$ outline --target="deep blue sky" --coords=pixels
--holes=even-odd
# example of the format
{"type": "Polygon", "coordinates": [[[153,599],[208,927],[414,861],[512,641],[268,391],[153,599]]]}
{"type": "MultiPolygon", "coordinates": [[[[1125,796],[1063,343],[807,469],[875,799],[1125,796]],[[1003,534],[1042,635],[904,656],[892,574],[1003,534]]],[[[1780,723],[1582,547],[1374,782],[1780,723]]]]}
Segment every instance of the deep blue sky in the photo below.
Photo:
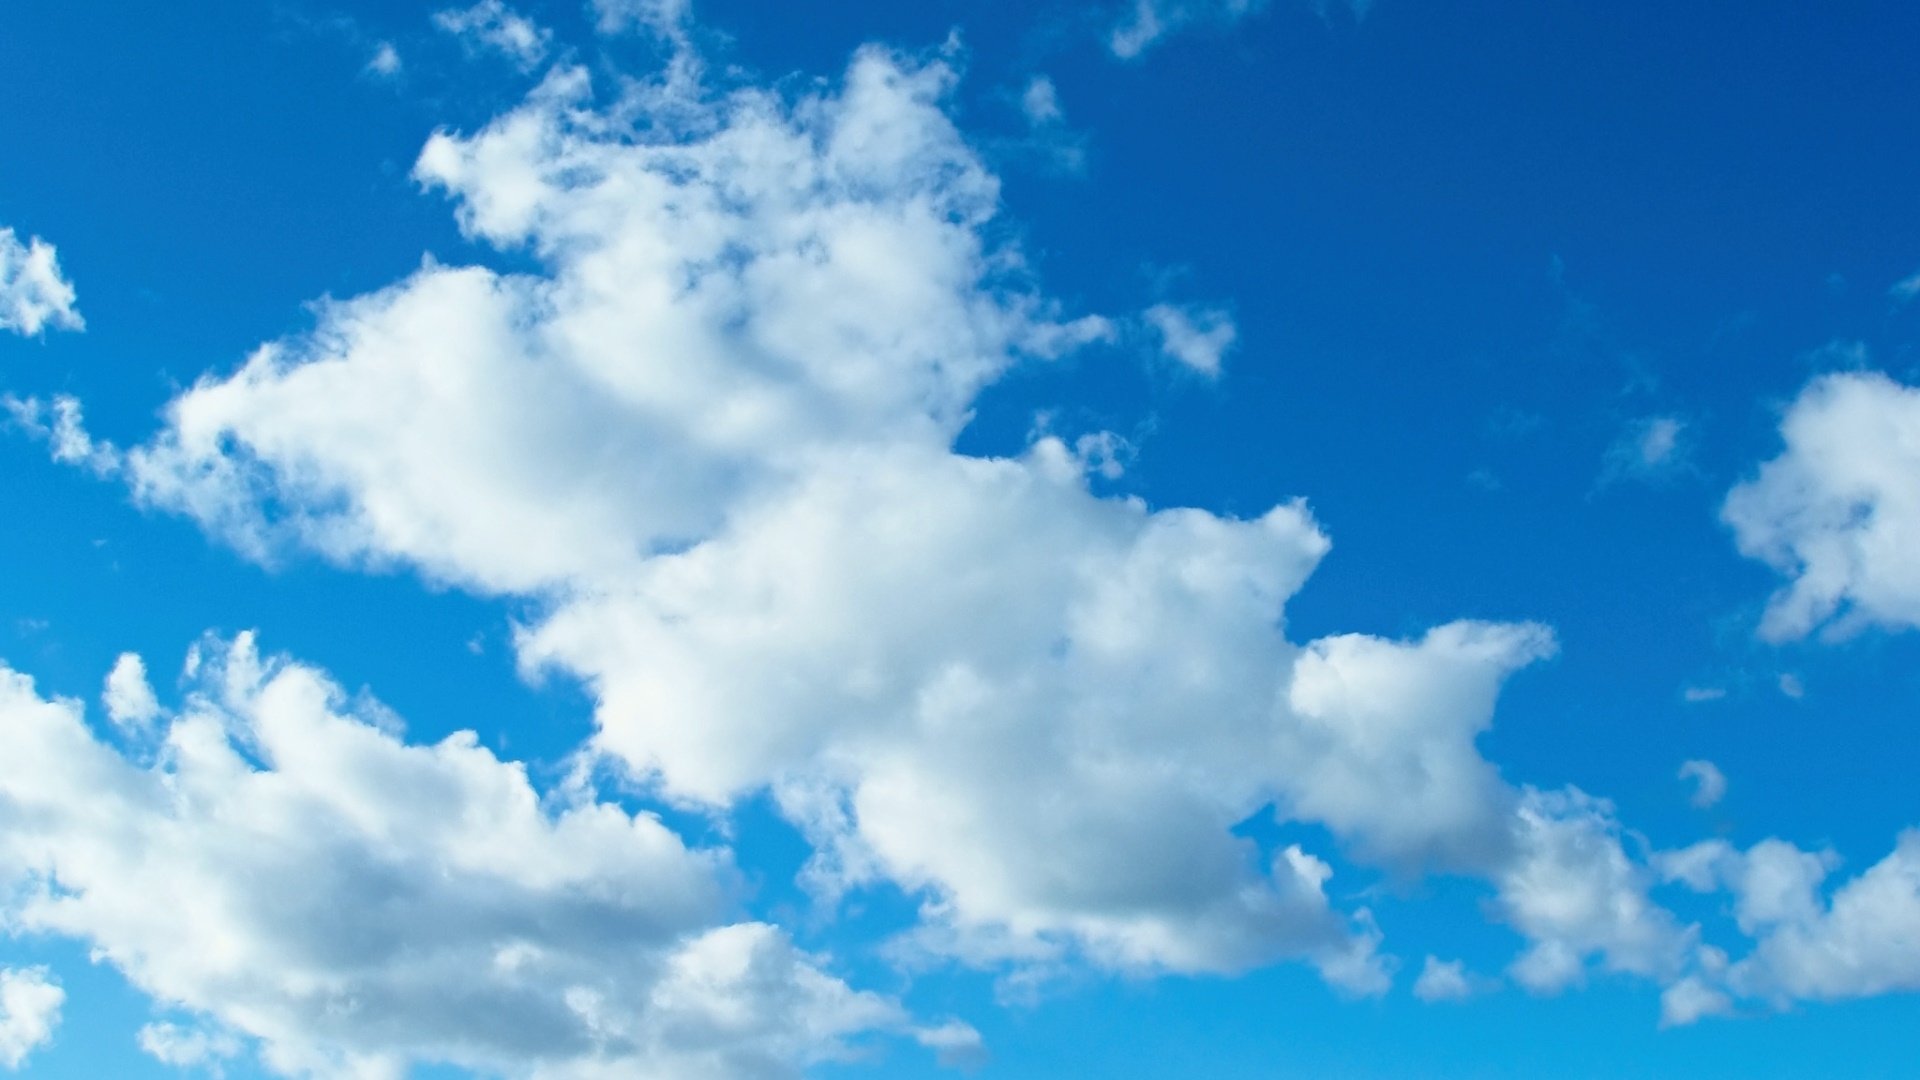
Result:
{"type": "MultiPolygon", "coordinates": [[[[801,4],[695,0],[703,47],[744,84],[835,77],[864,42],[928,52],[957,30],[964,74],[948,110],[1003,181],[1001,232],[1024,248],[1044,289],[1074,310],[1120,314],[1160,300],[1225,306],[1238,334],[1217,382],[1148,356],[1131,339],[1018,371],[987,391],[957,446],[969,454],[1019,453],[1039,409],[1129,437],[1138,455],[1110,491],[1240,516],[1304,496],[1334,547],[1287,612],[1294,641],[1345,631],[1404,637],[1457,617],[1541,621],[1557,632],[1559,655],[1514,676],[1480,750],[1512,781],[1603,794],[1654,848],[1721,836],[1741,847],[1771,836],[1837,852],[1846,877],[1881,858],[1915,814],[1920,647],[1911,631],[1767,644],[1754,632],[1777,575],[1740,555],[1718,512],[1729,489],[1780,450],[1779,415],[1815,373],[1861,365],[1920,382],[1920,310],[1888,292],[1920,267],[1920,11],[1908,3],[1612,3],[1379,0],[1362,16],[1285,0],[1238,21],[1201,17],[1129,61],[1102,47],[1113,7],[965,2],[801,4]],[[1052,79],[1082,166],[1063,167],[1029,136],[1018,95],[1040,74],[1052,79]],[[1609,448],[1653,417],[1681,421],[1675,457],[1645,475],[1609,466],[1609,448]],[[1724,802],[1696,811],[1675,771],[1708,758],[1731,780],[1724,802]]],[[[0,337],[0,391],[81,399],[95,435],[134,446],[159,429],[158,409],[201,377],[229,373],[258,345],[312,326],[312,301],[378,289],[434,259],[518,269],[525,261],[462,237],[443,194],[421,190],[408,171],[432,131],[472,131],[520,99],[531,80],[435,31],[427,4],[12,2],[0,16],[0,224],[54,243],[86,319],[86,332],[0,337]],[[361,70],[381,40],[405,58],[397,79],[361,70]]],[[[1350,1001],[1295,964],[1232,978],[1083,976],[1031,1003],[998,1004],[992,974],[955,968],[914,977],[909,1002],[975,1024],[994,1057],[981,1076],[1904,1076],[1920,1056],[1920,1015],[1911,996],[1816,1004],[1661,1031],[1656,987],[1606,973],[1553,998],[1506,986],[1459,1005],[1419,1003],[1407,991],[1425,951],[1497,976],[1519,939],[1481,916],[1485,887],[1453,879],[1406,882],[1327,853],[1348,885],[1379,883],[1373,910],[1404,966],[1387,997],[1350,1001]]],[[[592,696],[564,677],[531,684],[515,671],[510,636],[525,606],[431,584],[404,568],[360,574],[302,554],[262,569],[181,518],[133,505],[124,486],[48,461],[44,444],[17,432],[0,446],[0,656],[50,693],[91,700],[118,653],[144,653],[161,689],[194,639],[258,626],[265,642],[380,696],[423,742],[466,727],[547,784],[592,725],[592,696]]],[[[132,1042],[149,1004],[74,942],[30,934],[0,941],[0,963],[51,965],[69,992],[58,1040],[27,1063],[31,1076],[165,1075],[132,1042]]],[[[738,811],[738,859],[760,883],[752,910],[839,957],[860,986],[908,987],[875,950],[913,909],[885,890],[837,924],[799,915],[800,839],[762,800],[738,811]]],[[[648,47],[596,39],[579,4],[519,3],[591,68],[644,70],[648,47]]],[[[823,1075],[934,1075],[929,1054],[895,1045],[879,1061],[823,1075]]],[[[1725,900],[1662,888],[1658,898],[1725,935],[1725,900]]]]}

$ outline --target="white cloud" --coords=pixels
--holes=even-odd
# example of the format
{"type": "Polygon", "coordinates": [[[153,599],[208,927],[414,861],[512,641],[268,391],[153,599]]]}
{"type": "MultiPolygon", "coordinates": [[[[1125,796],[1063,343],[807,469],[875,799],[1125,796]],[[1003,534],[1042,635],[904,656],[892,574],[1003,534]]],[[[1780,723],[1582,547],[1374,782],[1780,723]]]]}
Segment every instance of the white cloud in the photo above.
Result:
{"type": "Polygon", "coordinates": [[[1726,778],[1719,768],[1710,761],[1702,760],[1690,760],[1683,763],[1678,774],[1680,779],[1694,781],[1695,789],[1690,799],[1693,806],[1704,809],[1717,804],[1724,796],[1727,785],[1726,778]]]}
{"type": "Polygon", "coordinates": [[[45,968],[0,968],[0,1067],[16,1071],[34,1051],[50,1043],[59,1024],[66,994],[45,968]]]}
{"type": "Polygon", "coordinates": [[[502,246],[530,242],[556,267],[551,279],[431,265],[387,291],[328,307],[321,335],[261,349],[233,378],[206,382],[172,404],[167,438],[134,454],[135,482],[146,500],[190,511],[254,554],[300,543],[342,560],[405,559],[439,577],[488,591],[529,591],[633,571],[649,554],[709,534],[733,504],[847,448],[905,443],[941,446],[965,423],[974,393],[1019,357],[1050,355],[1110,332],[1098,318],[1062,323],[1021,285],[1013,252],[989,250],[980,232],[994,211],[998,187],[936,107],[952,76],[942,65],[909,70],[874,52],[854,64],[843,95],[803,100],[791,114],[773,95],[745,91],[711,106],[717,130],[672,141],[622,134],[613,118],[587,109],[584,72],[558,74],[524,106],[470,139],[437,135],[421,154],[419,176],[457,195],[465,228],[502,246]],[[263,521],[254,497],[283,488],[298,511],[263,521]]]}
{"type": "Polygon", "coordinates": [[[1911,556],[1920,546],[1920,390],[1873,372],[1846,372],[1821,376],[1808,384],[1786,412],[1780,427],[1786,450],[1729,493],[1721,512],[1743,554],[1764,561],[1791,580],[1770,602],[1760,627],[1769,640],[1796,639],[1822,627],[1841,635],[1871,624],[1892,629],[1920,627],[1920,560],[1911,556]]]}
{"type": "Polygon", "coordinates": [[[1682,1009],[1670,1021],[1681,1024],[1708,1012],[1728,1012],[1735,998],[1756,999],[1782,1009],[1803,1000],[1836,1000],[1920,989],[1920,831],[1907,830],[1887,857],[1823,897],[1820,887],[1839,861],[1831,852],[1810,852],[1772,838],[1741,852],[1722,841],[1709,841],[1659,857],[1664,875],[1702,892],[1725,890],[1734,897],[1733,914],[1740,930],[1758,940],[1747,957],[1709,971],[1693,994],[1713,1007],[1703,1010],[1682,1009]]]}
{"type": "Polygon", "coordinates": [[[1724,700],[1727,696],[1727,691],[1725,687],[1717,686],[1688,686],[1683,689],[1682,694],[1683,700],[1690,704],[1696,704],[1724,700]]]}
{"type": "Polygon", "coordinates": [[[465,9],[444,9],[433,14],[433,21],[438,28],[477,47],[493,50],[508,58],[523,70],[531,70],[545,58],[551,45],[552,33],[511,9],[501,0],[480,0],[465,9]]]}
{"type": "Polygon", "coordinates": [[[1642,418],[1629,422],[1605,452],[1600,482],[1604,484],[1628,479],[1652,483],[1666,480],[1689,469],[1686,421],[1676,416],[1662,415],[1642,418]]]}
{"type": "Polygon", "coordinates": [[[1745,880],[1735,887],[1747,923],[1768,929],[1751,956],[1733,965],[1728,981],[1741,992],[1782,1002],[1801,999],[1830,1000],[1920,989],[1920,831],[1903,832],[1892,854],[1837,889],[1826,903],[1814,897],[1814,887],[1832,865],[1831,857],[1794,851],[1782,844],[1770,851],[1765,843],[1748,852],[1745,880]]]}
{"type": "Polygon", "coordinates": [[[1805,697],[1804,683],[1798,675],[1791,673],[1780,673],[1776,680],[1777,687],[1781,694],[1790,699],[1799,700],[1805,697]]]}
{"type": "Polygon", "coordinates": [[[1689,976],[1664,989],[1661,996],[1661,1026],[1666,1027],[1686,1026],[1709,1016],[1728,1015],[1733,1011],[1733,1000],[1726,992],[1700,976],[1689,976]]]}
{"type": "Polygon", "coordinates": [[[1148,308],[1143,316],[1158,335],[1165,354],[1199,373],[1211,377],[1220,375],[1224,355],[1236,343],[1237,329],[1230,315],[1225,310],[1182,307],[1162,303],[1148,308]]]}
{"type": "Polygon", "coordinates": [[[9,419],[30,435],[47,442],[51,456],[56,461],[80,467],[102,477],[116,474],[122,466],[121,454],[112,444],[93,440],[84,428],[80,403],[69,395],[57,395],[49,405],[36,398],[21,399],[10,395],[0,395],[0,408],[4,408],[9,419]]]}
{"type": "Polygon", "coordinates": [[[110,719],[117,724],[136,727],[146,725],[160,714],[160,707],[148,679],[144,662],[138,654],[128,652],[120,655],[106,680],[102,699],[110,719]]]}
{"type": "MultiPolygon", "coordinates": [[[[316,332],[263,347],[231,376],[204,378],[173,401],[157,438],[116,458],[143,502],[188,514],[254,558],[308,550],[346,565],[409,566],[435,580],[529,602],[514,645],[525,669],[578,676],[598,702],[592,750],[665,798],[718,813],[765,792],[815,847],[804,881],[824,902],[863,887],[905,890],[922,915],[897,948],[1040,978],[1074,963],[1127,972],[1232,972],[1295,957],[1351,992],[1380,993],[1390,978],[1369,913],[1343,904],[1328,861],[1298,846],[1267,854],[1232,829],[1269,805],[1286,819],[1322,823],[1358,859],[1404,870],[1451,869],[1494,880],[1506,915],[1531,941],[1535,986],[1576,980],[1588,962],[1665,979],[1686,936],[1646,897],[1607,808],[1580,795],[1516,792],[1477,750],[1505,678],[1555,649],[1545,627],[1456,622],[1406,641],[1347,634],[1299,644],[1285,636],[1284,609],[1329,545],[1297,501],[1242,519],[1094,494],[1087,484],[1110,440],[1040,435],[1017,457],[969,457],[951,450],[982,389],[1009,370],[1114,335],[1104,318],[1069,318],[1034,286],[1017,250],[996,242],[999,184],[942,111],[953,71],[870,48],[857,55],[840,87],[793,99],[751,88],[720,94],[668,77],[597,109],[583,71],[557,70],[520,107],[472,135],[436,134],[416,165],[476,239],[533,254],[538,273],[427,265],[387,290],[322,306],[316,332]]],[[[1168,342],[1199,340],[1193,366],[1217,369],[1232,323],[1165,307],[1168,342]]]]}
{"type": "MultiPolygon", "coordinates": [[[[1324,960],[1345,955],[1351,936],[1327,905],[1324,865],[1301,851],[1264,863],[1228,830],[1308,767],[1285,756],[1286,718],[1273,712],[1293,652],[1270,627],[1325,543],[1295,506],[1243,523],[1191,511],[1150,515],[1135,504],[1092,498],[1079,479],[1042,472],[1041,458],[990,462],[901,449],[844,458],[782,499],[744,509],[731,529],[684,553],[657,560],[621,590],[568,605],[521,639],[523,660],[585,674],[600,696],[598,748],[657,778],[675,797],[724,805],[767,785],[822,852],[814,873],[832,891],[886,879],[928,896],[923,946],[978,962],[1051,963],[1078,952],[1101,967],[1233,972],[1292,954],[1324,960]]],[[[1346,748],[1337,731],[1301,748],[1326,762],[1346,748]]],[[[1352,705],[1328,702],[1328,727],[1352,705]]]]}
{"type": "Polygon", "coordinates": [[[640,28],[669,39],[683,40],[691,15],[691,0],[590,0],[596,16],[596,27],[602,34],[614,34],[633,28],[640,28]]]}
{"type": "Polygon", "coordinates": [[[385,78],[397,77],[403,69],[403,61],[396,47],[389,41],[380,41],[375,44],[373,53],[366,65],[366,71],[370,74],[385,78]]]}
{"type": "Polygon", "coordinates": [[[1419,1000],[1430,1003],[1463,1001],[1473,996],[1475,989],[1462,961],[1443,961],[1429,954],[1413,987],[1413,993],[1419,1000]]]}
{"type": "Polygon", "coordinates": [[[1043,126],[1060,123],[1064,118],[1064,113],[1059,102],[1057,90],[1051,79],[1043,74],[1031,78],[1021,96],[1022,112],[1033,126],[1043,126]]]}
{"type": "Polygon", "coordinates": [[[9,751],[0,762],[0,918],[14,930],[78,938],[156,1001],[203,1016],[212,1028],[155,1027],[142,1039],[152,1053],[181,1060],[221,1053],[229,1030],[257,1039],[263,1062],[279,1073],[399,1077],[411,1063],[436,1061],[516,1075],[786,1076],[808,1062],[842,1055],[846,1039],[868,1031],[914,1032],[897,1003],[848,988],[764,923],[725,924],[730,867],[723,852],[691,850],[657,820],[572,792],[541,800],[520,765],[497,760],[464,731],[429,747],[400,742],[390,713],[363,698],[354,704],[318,670],[260,657],[245,634],[229,646],[208,649],[185,705],[137,762],[97,740],[72,702],[41,700],[26,677],[0,668],[0,728],[9,751]]]}
{"type": "Polygon", "coordinates": [[[1231,23],[1265,8],[1267,0],[1133,0],[1124,17],[1111,30],[1107,39],[1108,47],[1116,57],[1127,59],[1137,57],[1169,33],[1195,22],[1231,23]]]}
{"type": "Polygon", "coordinates": [[[1603,968],[1669,982],[1680,974],[1694,952],[1695,929],[1681,927],[1671,914],[1648,898],[1654,875],[1625,852],[1623,832],[1609,804],[1571,788],[1560,792],[1528,791],[1520,810],[1520,852],[1498,880],[1497,905],[1510,923],[1533,942],[1509,970],[1514,979],[1534,992],[1550,993],[1583,980],[1589,958],[1597,957],[1603,968]]]}
{"type": "Polygon", "coordinates": [[[1018,96],[1017,103],[1029,129],[1025,138],[1010,144],[1015,149],[1048,170],[1063,174],[1077,173],[1085,168],[1089,137],[1068,127],[1057,89],[1051,78],[1045,75],[1034,75],[1018,96]]]}
{"type": "Polygon", "coordinates": [[[1374,859],[1402,866],[1435,866],[1481,870],[1502,864],[1514,842],[1516,798],[1493,766],[1478,754],[1475,740],[1490,726],[1495,698],[1505,678],[1520,667],[1552,655],[1556,643],[1544,626],[1459,622],[1436,628],[1417,643],[1389,641],[1365,635],[1344,635],[1312,641],[1300,654],[1285,692],[1292,717],[1274,717],[1289,805],[1308,818],[1328,825],[1374,859]]]}
{"type": "Polygon", "coordinates": [[[163,1064],[180,1069],[207,1067],[218,1077],[217,1063],[238,1056],[242,1051],[240,1040],[229,1032],[223,1030],[178,1025],[170,1022],[154,1022],[142,1026],[137,1035],[138,1044],[144,1052],[163,1064]]]}
{"type": "Polygon", "coordinates": [[[73,285],[62,275],[55,247],[36,236],[23,245],[11,227],[0,227],[0,330],[31,336],[50,326],[58,329],[79,330],[84,328],[84,322],[75,307],[77,294],[73,285]]]}

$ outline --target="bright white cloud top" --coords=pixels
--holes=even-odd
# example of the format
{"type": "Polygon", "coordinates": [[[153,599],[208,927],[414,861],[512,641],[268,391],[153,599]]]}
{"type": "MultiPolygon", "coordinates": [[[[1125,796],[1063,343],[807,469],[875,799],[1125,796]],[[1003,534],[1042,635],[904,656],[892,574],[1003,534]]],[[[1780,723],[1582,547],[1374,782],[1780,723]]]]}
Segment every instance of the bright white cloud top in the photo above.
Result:
{"type": "Polygon", "coordinates": [[[1742,553],[1765,562],[1791,580],[1769,603],[1760,632],[1774,641],[1802,637],[1818,629],[1842,636],[1870,625],[1898,629],[1920,627],[1920,486],[1920,390],[1873,372],[1844,372],[1815,378],[1789,407],[1779,426],[1786,449],[1728,494],[1722,512],[1742,553]]]}
{"type": "Polygon", "coordinates": [[[11,227],[0,227],[0,330],[28,336],[37,335],[47,328],[81,330],[85,324],[75,306],[77,295],[74,285],[62,275],[55,247],[36,236],[23,243],[11,227]]]}
{"type": "MultiPolygon", "coordinates": [[[[886,882],[922,899],[912,950],[1035,977],[1079,963],[1117,971],[1237,972],[1289,957],[1310,961],[1338,987],[1380,993],[1391,975],[1367,910],[1333,904],[1324,860],[1295,846],[1264,863],[1232,827],[1271,804],[1282,818],[1326,825],[1359,857],[1385,867],[1463,871],[1495,884],[1502,914],[1532,942],[1519,977],[1543,989],[1579,981],[1588,963],[1664,979],[1688,966],[1685,934],[1646,894],[1606,805],[1578,794],[1515,791],[1475,749],[1505,677],[1555,650],[1544,627],[1461,622],[1404,643],[1355,634],[1296,645],[1282,635],[1284,606],[1329,545],[1301,504],[1242,520],[1091,494],[1084,460],[1050,436],[1016,458],[961,457],[949,448],[979,390],[1007,370],[1113,334],[1101,317],[1065,318],[992,234],[998,184],[940,107],[951,69],[870,49],[855,59],[840,90],[787,104],[756,89],[705,98],[678,82],[632,88],[614,110],[592,108],[585,72],[559,68],[519,108],[472,136],[436,135],[416,171],[453,195],[464,228],[499,245],[529,245],[549,268],[544,277],[431,265],[387,291],[327,306],[317,334],[265,347],[231,377],[204,379],[169,406],[167,431],[123,460],[142,500],[185,513],[261,560],[306,548],[346,564],[409,565],[433,579],[538,601],[545,611],[517,639],[522,665],[576,674],[599,698],[593,749],[672,800],[721,810],[766,791],[817,850],[806,880],[825,899],[886,882]],[[1033,815],[1017,793],[1048,790],[1049,813],[1033,815]],[[632,127],[634,113],[677,126],[632,127]]],[[[1215,366],[1233,328],[1163,308],[1170,343],[1215,366]]]]}
{"type": "MultiPolygon", "coordinates": [[[[845,1053],[845,1038],[890,1031],[952,1045],[962,1028],[917,1028],[895,1002],[849,988],[766,923],[726,921],[733,870],[725,852],[690,849],[658,820],[580,795],[537,796],[521,766],[499,760],[463,732],[430,747],[403,743],[391,712],[347,697],[319,670],[258,655],[250,635],[197,648],[192,685],[181,708],[153,738],[121,751],[90,730],[74,703],[41,699],[26,676],[0,670],[0,727],[10,751],[0,763],[0,866],[7,926],[80,939],[145,991],[211,1027],[154,1026],[142,1039],[164,1061],[198,1060],[231,1048],[229,1030],[258,1040],[267,1066],[286,1075],[400,1077],[412,1062],[445,1062],[516,1075],[770,1076],[845,1053]]],[[[25,1012],[10,1012],[9,1030],[39,1031],[25,1012]]]]}
{"type": "Polygon", "coordinates": [[[1839,862],[1830,851],[1812,852],[1773,838],[1742,851],[1714,839],[1659,858],[1665,875],[1700,891],[1723,889],[1733,898],[1733,914],[1741,931],[1758,939],[1750,955],[1727,966],[1724,961],[1708,964],[1710,980],[1691,982],[1681,1004],[1696,1007],[1706,991],[1717,1002],[1730,1002],[1736,997],[1757,999],[1783,1009],[1800,1000],[1828,1001],[1920,989],[1920,833],[1908,829],[1885,858],[1822,896],[1821,885],[1839,862]]]}
{"type": "Polygon", "coordinates": [[[122,653],[106,679],[102,700],[110,719],[117,724],[133,726],[145,725],[160,715],[160,707],[153,689],[148,680],[144,660],[137,653],[122,653]]]}
{"type": "Polygon", "coordinates": [[[0,968],[0,1068],[19,1070],[34,1052],[52,1041],[60,1020],[66,993],[45,968],[0,968]]]}

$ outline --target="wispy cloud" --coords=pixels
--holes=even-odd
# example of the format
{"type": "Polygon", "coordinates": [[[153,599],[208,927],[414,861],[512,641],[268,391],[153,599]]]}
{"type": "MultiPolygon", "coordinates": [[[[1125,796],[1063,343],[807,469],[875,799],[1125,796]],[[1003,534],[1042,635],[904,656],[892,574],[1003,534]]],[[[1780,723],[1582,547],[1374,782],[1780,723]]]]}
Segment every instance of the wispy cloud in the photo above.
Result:
{"type": "Polygon", "coordinates": [[[433,21],[438,28],[461,39],[476,48],[496,52],[512,61],[523,70],[531,70],[546,57],[552,40],[552,32],[510,8],[501,0],[481,0],[469,7],[443,10],[434,14],[433,21]]]}

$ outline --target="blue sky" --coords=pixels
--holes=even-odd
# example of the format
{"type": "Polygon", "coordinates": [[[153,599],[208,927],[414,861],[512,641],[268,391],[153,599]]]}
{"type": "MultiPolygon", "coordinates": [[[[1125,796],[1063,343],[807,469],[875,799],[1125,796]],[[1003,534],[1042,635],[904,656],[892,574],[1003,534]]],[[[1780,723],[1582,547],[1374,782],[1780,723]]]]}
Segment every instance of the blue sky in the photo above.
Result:
{"type": "Polygon", "coordinates": [[[1920,167],[1910,5],[1220,1],[782,5],[754,0],[152,5],[20,1],[0,15],[0,373],[0,1066],[36,1076],[1713,1076],[1907,1076],[1920,1046],[1920,812],[1912,801],[1920,662],[1920,167]]]}

